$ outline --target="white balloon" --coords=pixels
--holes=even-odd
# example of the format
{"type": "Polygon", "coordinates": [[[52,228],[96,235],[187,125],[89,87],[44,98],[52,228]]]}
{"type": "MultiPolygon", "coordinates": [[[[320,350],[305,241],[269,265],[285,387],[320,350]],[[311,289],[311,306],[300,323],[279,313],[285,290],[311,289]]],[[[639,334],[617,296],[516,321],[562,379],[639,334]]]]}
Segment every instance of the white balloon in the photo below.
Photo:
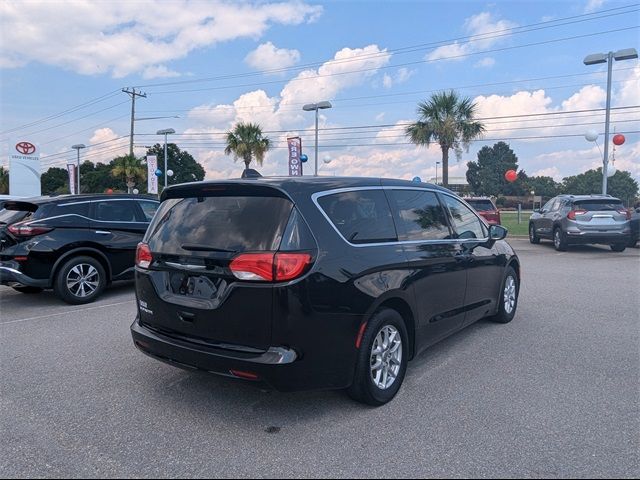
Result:
{"type": "Polygon", "coordinates": [[[134,189],[133,192],[133,193],[137,195],[138,193],[139,195],[139,191],[138,189],[134,189]]]}
{"type": "Polygon", "coordinates": [[[591,142],[595,142],[598,138],[598,132],[594,130],[590,130],[586,132],[585,137],[587,141],[591,142]]]}
{"type": "Polygon", "coordinates": [[[172,177],[174,174],[173,170],[170,170],[170,168],[167,172],[167,176],[170,177],[172,177]]]}
{"type": "Polygon", "coordinates": [[[616,167],[612,164],[609,164],[607,168],[607,177],[611,177],[614,176],[617,171],[616,167]]]}

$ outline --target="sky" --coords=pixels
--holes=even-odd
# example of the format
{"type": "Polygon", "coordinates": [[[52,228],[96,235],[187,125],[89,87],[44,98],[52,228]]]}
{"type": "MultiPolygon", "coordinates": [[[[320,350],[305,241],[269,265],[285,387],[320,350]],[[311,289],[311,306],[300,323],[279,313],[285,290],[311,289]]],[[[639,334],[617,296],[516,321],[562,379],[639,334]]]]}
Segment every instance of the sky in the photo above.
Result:
{"type": "MultiPolygon", "coordinates": [[[[519,167],[530,175],[547,175],[559,180],[602,165],[607,65],[584,66],[583,59],[587,54],[639,47],[640,4],[602,0],[558,1],[290,1],[140,0],[118,1],[66,1],[4,0],[0,4],[0,165],[7,166],[9,149],[19,141],[30,141],[40,147],[42,170],[76,161],[73,144],[84,143],[83,159],[105,163],[129,150],[131,99],[122,89],[134,88],[147,96],[136,98],[135,153],[143,157],[148,146],[164,141],[156,132],[169,127],[177,131],[168,139],[189,152],[205,167],[207,178],[238,178],[244,165],[224,154],[224,134],[240,121],[258,123],[273,144],[260,170],[264,175],[287,175],[286,137],[300,136],[309,159],[304,174],[313,173],[314,113],[301,110],[305,102],[331,101],[333,108],[321,112],[319,140],[320,174],[432,179],[442,155],[438,145],[415,147],[404,135],[404,127],[417,119],[417,105],[435,92],[452,89],[477,103],[477,116],[486,126],[484,137],[471,143],[469,150],[450,160],[450,177],[464,177],[468,161],[476,160],[479,149],[501,140],[508,142],[519,158],[519,167]],[[600,133],[598,144],[587,142],[583,135],[591,129],[600,133]]],[[[615,150],[615,168],[629,171],[640,181],[640,66],[637,59],[613,63],[611,129],[625,134],[626,142],[615,150]]]]}

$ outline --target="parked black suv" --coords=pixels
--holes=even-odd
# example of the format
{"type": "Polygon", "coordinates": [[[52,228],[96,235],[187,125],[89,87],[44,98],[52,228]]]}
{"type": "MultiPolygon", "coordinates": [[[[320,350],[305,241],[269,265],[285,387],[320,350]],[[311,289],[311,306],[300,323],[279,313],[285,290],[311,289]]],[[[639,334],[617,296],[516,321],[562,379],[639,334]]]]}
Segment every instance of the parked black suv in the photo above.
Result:
{"type": "Polygon", "coordinates": [[[136,195],[67,195],[58,197],[44,197],[26,200],[6,201],[0,217],[6,220],[0,240],[0,282],[24,293],[36,293],[51,287],[61,299],[72,304],[82,304],[91,302],[97,298],[111,281],[133,279],[136,246],[142,238],[159,204],[158,199],[136,195]]]}
{"type": "Polygon", "coordinates": [[[286,178],[191,183],[169,187],[163,194],[163,202],[138,250],[136,261],[136,291],[139,313],[132,326],[133,343],[144,353],[174,365],[249,380],[262,381],[282,391],[306,389],[348,389],[353,398],[376,406],[392,400],[402,383],[408,360],[430,345],[486,316],[505,324],[515,316],[520,281],[518,257],[503,239],[508,232],[501,226],[487,227],[470,207],[448,190],[433,185],[397,180],[355,178],[286,178]]]}

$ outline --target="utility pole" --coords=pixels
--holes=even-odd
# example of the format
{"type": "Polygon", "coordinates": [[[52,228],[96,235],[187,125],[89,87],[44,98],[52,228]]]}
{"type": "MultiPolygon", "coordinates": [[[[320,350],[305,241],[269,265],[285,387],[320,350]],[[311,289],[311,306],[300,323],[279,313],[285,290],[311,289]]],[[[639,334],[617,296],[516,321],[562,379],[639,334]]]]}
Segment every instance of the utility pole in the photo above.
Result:
{"type": "Polygon", "coordinates": [[[137,96],[145,98],[147,97],[146,93],[138,91],[134,88],[130,89],[126,88],[123,88],[122,91],[130,95],[132,100],[131,109],[131,118],[130,141],[130,145],[129,154],[132,158],[133,156],[134,129],[135,113],[135,101],[137,96]]]}

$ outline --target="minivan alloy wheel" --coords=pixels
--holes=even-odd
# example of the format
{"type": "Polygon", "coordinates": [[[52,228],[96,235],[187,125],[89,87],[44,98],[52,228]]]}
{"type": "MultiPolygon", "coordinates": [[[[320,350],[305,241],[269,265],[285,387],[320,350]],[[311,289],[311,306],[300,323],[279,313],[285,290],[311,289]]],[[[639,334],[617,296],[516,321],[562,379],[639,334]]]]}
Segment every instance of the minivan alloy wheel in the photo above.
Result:
{"type": "Polygon", "coordinates": [[[507,314],[511,314],[515,306],[516,300],[516,284],[515,280],[512,276],[508,276],[506,280],[503,295],[504,305],[504,309],[507,314]]]}
{"type": "Polygon", "coordinates": [[[385,390],[391,387],[398,377],[402,363],[402,339],[398,330],[394,327],[390,325],[386,325],[380,330],[373,343],[371,351],[371,377],[375,385],[381,390],[385,390]]]}
{"type": "Polygon", "coordinates": [[[83,263],[77,265],[69,271],[66,277],[66,284],[69,291],[74,295],[81,298],[86,297],[94,293],[99,286],[100,280],[100,276],[97,270],[91,265],[83,263]]]}

